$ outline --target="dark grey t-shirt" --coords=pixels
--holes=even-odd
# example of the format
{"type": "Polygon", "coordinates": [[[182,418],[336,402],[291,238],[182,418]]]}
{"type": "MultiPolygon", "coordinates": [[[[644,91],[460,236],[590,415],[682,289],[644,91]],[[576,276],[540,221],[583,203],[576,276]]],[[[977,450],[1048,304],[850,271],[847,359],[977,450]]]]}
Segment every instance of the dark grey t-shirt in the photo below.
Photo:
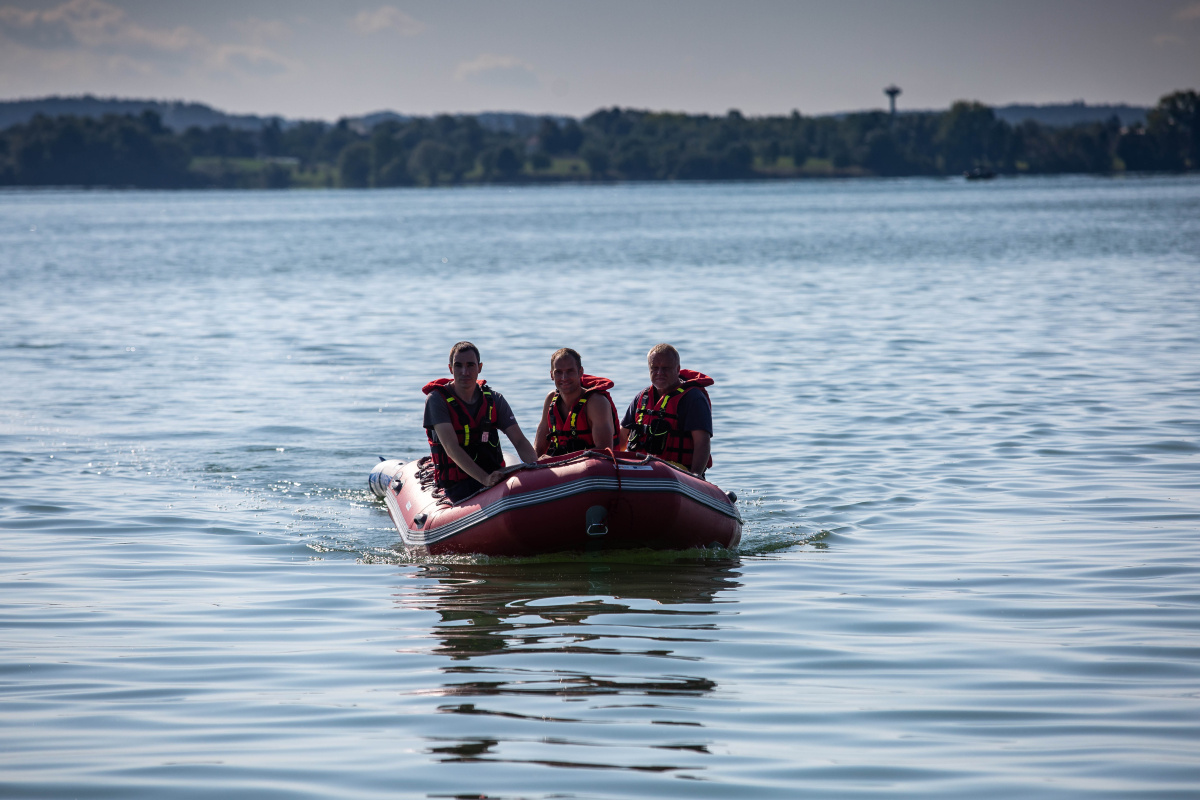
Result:
{"type": "MultiPolygon", "coordinates": [[[[697,391],[687,391],[680,400],[678,407],[679,430],[683,432],[702,430],[712,436],[713,430],[711,407],[703,392],[697,391]]],[[[640,391],[628,407],[620,425],[630,430],[635,419],[639,400],[642,394],[640,391]]]]}
{"type": "MultiPolygon", "coordinates": [[[[439,391],[433,391],[427,396],[423,419],[423,425],[426,429],[433,430],[436,425],[442,423],[452,423],[450,411],[445,399],[439,391]]],[[[491,388],[491,394],[496,407],[497,421],[497,427],[501,432],[517,424],[513,413],[508,403],[500,393],[491,388]]],[[[483,392],[476,390],[473,403],[462,403],[465,411],[472,417],[478,413],[483,402],[483,392]]],[[[432,438],[437,441],[436,432],[432,438]]]]}

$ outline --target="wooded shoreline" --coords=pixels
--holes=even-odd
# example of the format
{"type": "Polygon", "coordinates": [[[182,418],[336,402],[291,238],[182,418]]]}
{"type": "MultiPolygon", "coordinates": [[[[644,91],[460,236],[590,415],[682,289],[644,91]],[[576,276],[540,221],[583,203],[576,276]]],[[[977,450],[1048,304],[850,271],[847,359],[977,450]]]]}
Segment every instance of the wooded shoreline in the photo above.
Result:
{"type": "Polygon", "coordinates": [[[596,112],[580,121],[544,117],[533,135],[491,129],[471,115],[384,121],[368,129],[341,119],[338,123],[302,122],[285,128],[275,121],[256,131],[217,126],[173,132],[153,112],[99,117],[39,116],[0,132],[0,186],[102,186],[144,188],[209,188],[368,187],[567,182],[787,179],[821,177],[959,175],[976,169],[977,174],[1107,174],[1126,171],[1188,171],[1200,168],[1200,97],[1192,89],[1163,96],[1143,125],[1122,126],[1117,119],[1058,128],[1029,121],[1014,125],[999,119],[988,105],[963,101],[944,111],[893,115],[879,110],[832,117],[785,116],[748,118],[733,110],[724,116],[692,115],[613,108],[596,112]]]}

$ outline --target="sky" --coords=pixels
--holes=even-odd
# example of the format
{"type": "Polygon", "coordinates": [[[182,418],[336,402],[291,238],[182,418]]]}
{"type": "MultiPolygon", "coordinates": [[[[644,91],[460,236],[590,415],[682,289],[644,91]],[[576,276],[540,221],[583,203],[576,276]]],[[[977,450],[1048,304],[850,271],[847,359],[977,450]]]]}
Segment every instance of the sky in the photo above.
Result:
{"type": "Polygon", "coordinates": [[[581,116],[609,107],[720,114],[736,108],[746,115],[813,114],[886,107],[885,86],[901,86],[898,108],[936,109],[963,98],[991,104],[1068,102],[1154,104],[1163,93],[1200,86],[1200,0],[842,0],[835,2],[764,0],[437,0],[433,2],[320,2],[309,0],[0,0],[0,100],[76,95],[204,102],[225,111],[330,120],[383,110],[414,114],[504,111],[581,116]]]}

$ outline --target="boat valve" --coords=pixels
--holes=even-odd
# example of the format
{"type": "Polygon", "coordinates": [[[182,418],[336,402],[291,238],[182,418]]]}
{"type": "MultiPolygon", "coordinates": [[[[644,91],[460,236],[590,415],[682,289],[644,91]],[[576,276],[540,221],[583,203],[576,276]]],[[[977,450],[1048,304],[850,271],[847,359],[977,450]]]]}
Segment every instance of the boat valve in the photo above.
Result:
{"type": "Polygon", "coordinates": [[[608,529],[605,523],[607,516],[607,509],[603,506],[596,505],[589,508],[586,513],[586,521],[587,527],[586,531],[589,536],[601,536],[608,533],[608,529]]]}

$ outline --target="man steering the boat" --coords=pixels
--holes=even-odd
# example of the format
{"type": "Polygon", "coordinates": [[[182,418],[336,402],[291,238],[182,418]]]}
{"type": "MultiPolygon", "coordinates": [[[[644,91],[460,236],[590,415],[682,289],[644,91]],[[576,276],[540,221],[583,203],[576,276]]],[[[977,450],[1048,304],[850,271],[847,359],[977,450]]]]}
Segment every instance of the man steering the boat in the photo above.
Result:
{"type": "Polygon", "coordinates": [[[521,430],[507,401],[478,376],[483,367],[478,348],[469,341],[455,343],[451,351],[448,368],[453,377],[433,380],[422,389],[427,396],[423,419],[435,469],[435,481],[451,502],[456,503],[483,488],[493,486],[504,477],[504,464],[498,433],[503,431],[524,463],[537,461],[537,454],[521,430]]]}
{"type": "Polygon", "coordinates": [[[654,346],[647,355],[651,384],[640,392],[629,406],[621,422],[620,435],[630,451],[649,453],[678,464],[703,479],[706,471],[712,465],[711,453],[712,422],[711,403],[705,388],[713,384],[713,379],[696,371],[681,369],[679,353],[672,345],[663,343],[654,346]]]}
{"type": "Polygon", "coordinates": [[[557,456],[590,449],[620,448],[617,436],[618,423],[614,404],[608,390],[615,384],[609,379],[583,373],[580,354],[571,348],[560,348],[551,355],[551,377],[556,389],[547,395],[535,437],[534,447],[539,456],[557,456]]]}

